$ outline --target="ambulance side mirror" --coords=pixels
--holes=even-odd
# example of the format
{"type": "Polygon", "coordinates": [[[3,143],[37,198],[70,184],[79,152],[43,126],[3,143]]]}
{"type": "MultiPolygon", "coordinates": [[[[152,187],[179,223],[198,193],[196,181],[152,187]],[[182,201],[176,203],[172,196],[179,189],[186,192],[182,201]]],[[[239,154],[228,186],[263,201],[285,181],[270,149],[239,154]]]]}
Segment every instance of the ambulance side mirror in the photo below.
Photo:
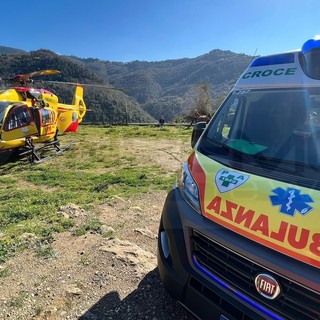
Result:
{"type": "Polygon", "coordinates": [[[206,122],[197,122],[194,127],[192,133],[191,142],[191,146],[193,149],[198,140],[201,135],[206,127],[206,122]]]}

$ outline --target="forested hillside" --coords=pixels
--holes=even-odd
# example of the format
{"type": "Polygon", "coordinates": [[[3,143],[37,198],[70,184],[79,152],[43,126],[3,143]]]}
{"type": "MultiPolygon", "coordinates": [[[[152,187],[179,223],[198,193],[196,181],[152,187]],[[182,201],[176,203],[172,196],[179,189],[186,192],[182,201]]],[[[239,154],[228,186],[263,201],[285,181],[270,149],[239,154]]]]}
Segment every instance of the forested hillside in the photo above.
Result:
{"type": "Polygon", "coordinates": [[[0,53],[3,54],[12,54],[25,52],[24,50],[8,47],[4,46],[0,46],[0,53]]]}
{"type": "MultiPolygon", "coordinates": [[[[9,78],[22,73],[27,73],[38,70],[53,69],[61,71],[61,74],[35,78],[37,80],[55,80],[61,82],[65,81],[89,84],[97,84],[112,87],[105,82],[96,74],[88,68],[68,57],[58,55],[48,50],[39,50],[28,53],[4,54],[0,55],[0,74],[2,79],[9,78]]],[[[101,88],[85,87],[84,96],[88,111],[84,120],[88,122],[111,123],[142,122],[153,122],[154,120],[147,112],[143,111],[134,98],[130,97],[122,91],[111,89],[101,88]]],[[[74,89],[74,86],[68,85],[41,83],[37,82],[35,85],[43,87],[57,94],[61,102],[67,103],[71,103],[74,89]]],[[[6,87],[7,83],[3,82],[2,88],[6,87]]]]}
{"type": "Polygon", "coordinates": [[[214,110],[232,87],[237,79],[249,64],[253,57],[242,54],[236,54],[229,51],[215,50],[196,58],[187,58],[155,62],[135,61],[127,63],[114,62],[110,61],[102,61],[98,59],[80,59],[72,56],[97,74],[104,80],[117,87],[121,87],[126,88],[129,95],[134,97],[139,103],[141,107],[157,119],[162,115],[171,120],[175,117],[187,114],[194,108],[195,94],[196,96],[195,88],[197,84],[202,83],[209,84],[211,96],[213,100],[213,104],[212,109],[214,110]]]}
{"type": "MultiPolygon", "coordinates": [[[[214,50],[196,58],[187,58],[154,62],[136,61],[125,63],[99,60],[94,58],[84,59],[73,56],[61,56],[49,50],[40,50],[27,52],[17,49],[9,48],[0,46],[0,78],[8,78],[21,73],[27,73],[38,70],[47,69],[55,69],[60,70],[61,74],[46,78],[42,80],[51,80],[77,82],[91,84],[104,84],[110,87],[125,89],[120,90],[85,87],[85,101],[89,110],[84,121],[93,122],[115,123],[138,122],[153,122],[163,115],[167,121],[190,114],[195,107],[196,95],[196,85],[201,84],[207,84],[210,89],[212,100],[211,112],[214,111],[252,59],[253,58],[242,54],[236,54],[229,51],[214,50]]],[[[72,96],[73,87],[54,84],[46,84],[45,88],[56,93],[61,101],[69,103],[72,96]]]]}

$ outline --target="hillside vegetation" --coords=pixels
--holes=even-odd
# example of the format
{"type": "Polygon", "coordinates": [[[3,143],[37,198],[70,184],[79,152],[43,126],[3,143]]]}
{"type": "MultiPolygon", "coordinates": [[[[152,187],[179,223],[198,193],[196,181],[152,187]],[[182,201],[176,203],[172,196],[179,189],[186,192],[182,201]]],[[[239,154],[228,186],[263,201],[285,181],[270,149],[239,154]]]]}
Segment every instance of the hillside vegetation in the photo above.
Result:
{"type": "MultiPolygon", "coordinates": [[[[242,54],[236,54],[229,51],[214,50],[196,58],[187,58],[154,62],[136,61],[125,63],[99,60],[94,58],[84,59],[73,56],[63,56],[56,54],[49,50],[41,50],[25,52],[14,49],[10,50],[6,47],[0,47],[0,77],[9,78],[21,73],[27,73],[38,70],[47,69],[55,69],[60,70],[61,74],[50,77],[42,78],[42,80],[51,80],[77,82],[91,84],[105,84],[111,87],[124,90],[105,89],[86,87],[85,92],[85,100],[88,107],[91,111],[86,114],[85,121],[99,123],[109,123],[156,122],[162,114],[168,122],[176,118],[188,116],[196,107],[195,103],[196,97],[196,89],[197,84],[205,83],[209,85],[213,103],[211,107],[213,113],[237,79],[253,58],[242,54]]],[[[64,102],[68,103],[72,96],[72,88],[60,85],[42,84],[46,89],[51,90],[64,102]]]]}
{"type": "MultiPolygon", "coordinates": [[[[44,81],[49,80],[74,82],[88,84],[108,85],[96,74],[84,66],[67,57],[60,56],[48,50],[39,50],[28,53],[8,54],[2,54],[0,57],[0,73],[3,79],[7,78],[11,78],[15,75],[23,73],[28,73],[36,70],[53,69],[61,71],[61,74],[36,78],[33,80],[43,80],[44,83],[38,83],[33,84],[38,87],[43,87],[58,95],[60,101],[67,103],[71,103],[74,89],[72,85],[62,85],[47,83],[44,81]]],[[[84,119],[89,122],[110,123],[143,122],[151,122],[154,120],[149,114],[142,110],[137,102],[132,98],[118,90],[98,88],[85,87],[84,97],[89,111],[84,119]]],[[[3,83],[1,87],[5,88],[9,83],[3,83]]]]}

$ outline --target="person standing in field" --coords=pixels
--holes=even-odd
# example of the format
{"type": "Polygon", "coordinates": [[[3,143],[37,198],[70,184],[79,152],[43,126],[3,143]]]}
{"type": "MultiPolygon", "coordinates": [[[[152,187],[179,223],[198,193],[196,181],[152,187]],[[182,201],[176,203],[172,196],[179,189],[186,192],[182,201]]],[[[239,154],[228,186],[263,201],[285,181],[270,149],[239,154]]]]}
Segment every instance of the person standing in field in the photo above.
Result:
{"type": "Polygon", "coordinates": [[[195,124],[200,116],[200,114],[196,109],[195,111],[193,117],[189,125],[190,127],[194,122],[195,124]]]}
{"type": "Polygon", "coordinates": [[[161,129],[164,125],[165,121],[164,116],[161,116],[160,120],[159,118],[159,125],[161,129]]]}

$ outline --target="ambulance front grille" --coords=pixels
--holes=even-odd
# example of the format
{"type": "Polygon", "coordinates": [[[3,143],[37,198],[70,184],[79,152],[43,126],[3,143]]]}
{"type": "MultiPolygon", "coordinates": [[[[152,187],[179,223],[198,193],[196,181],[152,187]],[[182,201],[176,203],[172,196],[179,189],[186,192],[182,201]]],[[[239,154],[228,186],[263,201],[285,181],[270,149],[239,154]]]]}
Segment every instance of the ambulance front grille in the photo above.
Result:
{"type": "Polygon", "coordinates": [[[280,283],[281,289],[281,296],[274,300],[269,300],[263,297],[256,291],[254,281],[257,274],[267,272],[263,268],[241,256],[206,237],[197,231],[193,230],[192,240],[193,248],[193,255],[196,259],[198,264],[214,276],[218,277],[232,287],[238,290],[250,298],[258,304],[286,319],[320,320],[320,295],[306,288],[283,277],[276,275],[272,275],[280,283]]]}

